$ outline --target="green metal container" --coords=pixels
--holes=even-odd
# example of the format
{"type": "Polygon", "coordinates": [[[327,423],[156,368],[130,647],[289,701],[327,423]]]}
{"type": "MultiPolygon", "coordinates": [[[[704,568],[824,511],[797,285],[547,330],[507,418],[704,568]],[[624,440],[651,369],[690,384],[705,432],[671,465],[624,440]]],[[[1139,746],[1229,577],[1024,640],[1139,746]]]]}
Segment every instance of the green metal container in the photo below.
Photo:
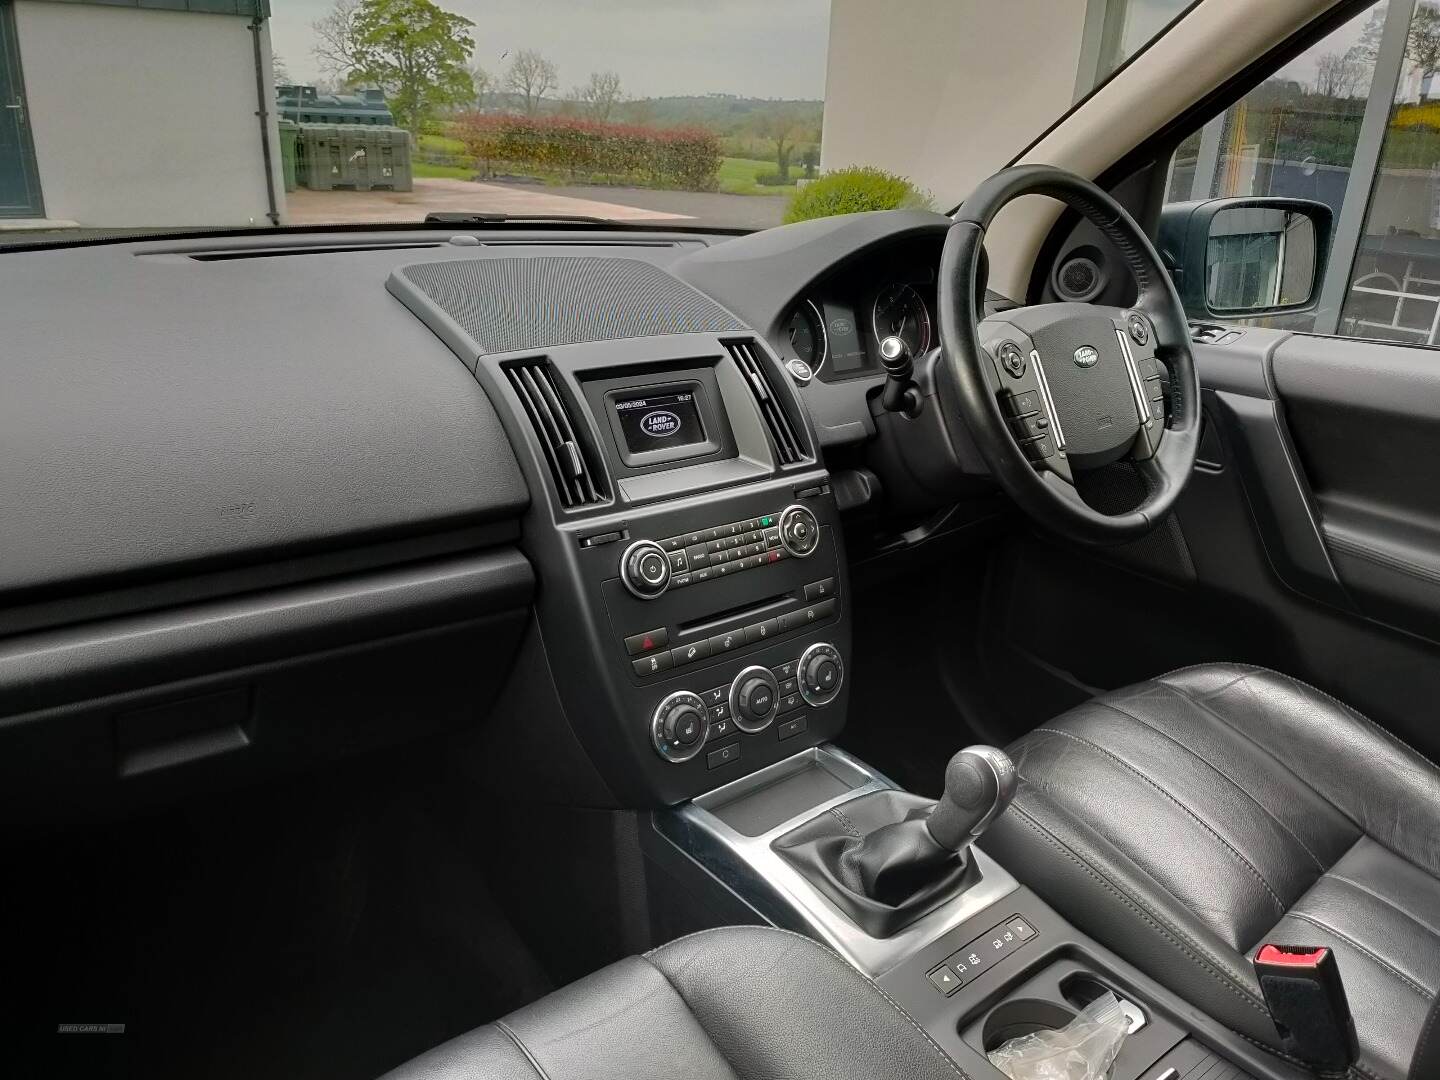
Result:
{"type": "Polygon", "coordinates": [[[297,145],[299,133],[299,125],[294,122],[282,119],[278,123],[283,177],[285,191],[290,192],[297,190],[299,180],[297,156],[297,145]]]}

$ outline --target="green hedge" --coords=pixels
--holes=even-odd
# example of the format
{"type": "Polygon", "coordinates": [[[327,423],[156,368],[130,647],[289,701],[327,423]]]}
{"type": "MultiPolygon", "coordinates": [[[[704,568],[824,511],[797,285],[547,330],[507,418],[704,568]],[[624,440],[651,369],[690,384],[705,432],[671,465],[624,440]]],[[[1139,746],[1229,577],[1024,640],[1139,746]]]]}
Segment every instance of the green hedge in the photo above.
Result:
{"type": "Polygon", "coordinates": [[[930,209],[931,196],[905,178],[874,167],[852,167],[830,172],[807,184],[793,196],[787,208],[784,220],[789,223],[816,218],[870,211],[909,208],[930,209]]]}
{"type": "Polygon", "coordinates": [[[452,129],[482,170],[497,161],[550,173],[606,177],[610,180],[699,191],[713,191],[717,188],[721,154],[719,139],[711,132],[696,128],[658,128],[601,122],[561,116],[534,117],[472,113],[457,118],[452,129]]]}

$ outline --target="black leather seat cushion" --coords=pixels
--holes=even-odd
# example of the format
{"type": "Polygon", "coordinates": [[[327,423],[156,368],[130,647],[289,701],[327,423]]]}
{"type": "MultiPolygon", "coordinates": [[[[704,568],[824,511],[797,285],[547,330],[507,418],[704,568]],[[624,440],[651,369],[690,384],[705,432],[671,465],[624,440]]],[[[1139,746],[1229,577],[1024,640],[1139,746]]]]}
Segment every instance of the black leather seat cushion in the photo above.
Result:
{"type": "Polygon", "coordinates": [[[1227,663],[1185,669],[1093,700],[1027,735],[1010,748],[1022,782],[1014,805],[986,834],[980,845],[1087,932],[1249,1039],[1280,1048],[1248,959],[1265,941],[1332,947],[1354,1012],[1362,1052],[1360,1072],[1392,1080],[1404,1077],[1440,984],[1440,768],[1354,710],[1300,681],[1263,669],[1227,663]]]}
{"type": "Polygon", "coordinates": [[[386,1080],[787,1080],[876,1080],[879,1076],[916,1080],[956,1080],[965,1076],[923,1031],[881,990],[834,953],[804,937],[777,929],[737,927],[703,932],[608,967],[496,1022],[454,1039],[386,1075],[386,1080]]]}

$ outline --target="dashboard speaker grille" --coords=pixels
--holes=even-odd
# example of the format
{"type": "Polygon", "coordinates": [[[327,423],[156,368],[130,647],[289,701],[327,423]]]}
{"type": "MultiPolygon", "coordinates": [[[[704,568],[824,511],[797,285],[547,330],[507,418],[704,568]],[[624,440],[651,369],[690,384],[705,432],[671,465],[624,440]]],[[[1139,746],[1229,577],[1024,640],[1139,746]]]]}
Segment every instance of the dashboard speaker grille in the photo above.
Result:
{"type": "Polygon", "coordinates": [[[570,508],[596,504],[608,498],[603,472],[582,441],[548,363],[542,360],[530,360],[507,366],[505,370],[508,380],[519,398],[541,444],[563,505],[570,508]]]}
{"type": "Polygon", "coordinates": [[[1105,279],[1100,267],[1094,259],[1082,255],[1069,258],[1057,269],[1053,282],[1056,292],[1062,299],[1073,302],[1089,302],[1097,297],[1105,285],[1105,279]]]}
{"type": "Polygon", "coordinates": [[[695,289],[652,264],[638,260],[594,257],[500,257],[415,263],[398,272],[466,333],[485,354],[534,349],[577,343],[683,333],[736,331],[744,328],[727,311],[695,289]]]}
{"type": "Polygon", "coordinates": [[[776,394],[768,369],[754,345],[748,341],[733,341],[725,343],[727,349],[740,368],[759,408],[781,465],[794,464],[806,458],[807,454],[798,430],[776,394]]]}

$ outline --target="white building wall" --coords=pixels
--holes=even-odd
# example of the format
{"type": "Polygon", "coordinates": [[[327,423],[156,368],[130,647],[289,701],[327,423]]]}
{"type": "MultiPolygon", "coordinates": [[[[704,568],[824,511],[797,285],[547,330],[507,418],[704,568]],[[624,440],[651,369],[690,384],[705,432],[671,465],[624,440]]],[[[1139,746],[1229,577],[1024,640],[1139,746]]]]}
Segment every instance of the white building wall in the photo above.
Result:
{"type": "Polygon", "coordinates": [[[976,184],[1005,164],[1067,110],[1074,99],[1086,25],[1087,0],[832,0],[821,169],[871,164],[908,177],[932,193],[937,209],[947,210],[959,203],[976,184]]]}
{"type": "MultiPolygon", "coordinates": [[[[262,147],[257,117],[256,73],[249,19],[242,17],[33,0],[15,0],[14,11],[30,119],[46,216],[94,227],[267,225],[268,205],[262,147]]],[[[277,132],[272,114],[270,133],[277,202],[284,207],[277,132]]],[[[268,29],[262,30],[262,59],[267,103],[273,100],[268,29]]]]}

